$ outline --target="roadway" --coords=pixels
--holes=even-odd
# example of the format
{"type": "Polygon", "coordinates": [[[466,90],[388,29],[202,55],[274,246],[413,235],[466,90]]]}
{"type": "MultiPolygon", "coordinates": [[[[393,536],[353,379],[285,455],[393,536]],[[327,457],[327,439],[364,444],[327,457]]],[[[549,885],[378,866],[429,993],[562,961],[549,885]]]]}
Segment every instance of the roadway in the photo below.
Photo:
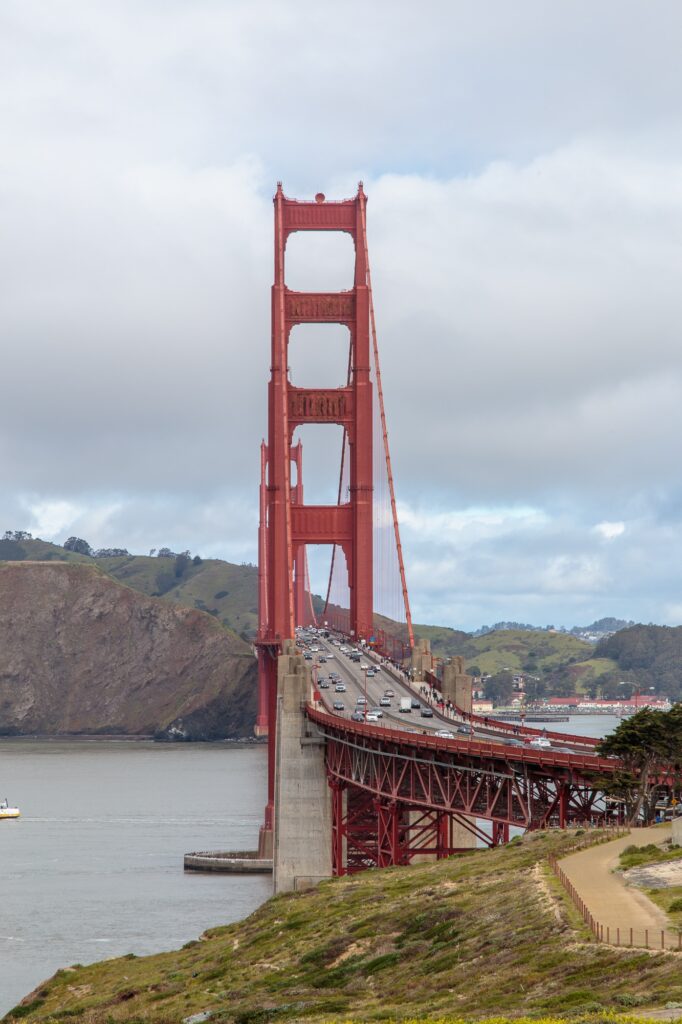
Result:
{"type": "MultiPolygon", "coordinates": [[[[310,651],[313,659],[307,663],[312,664],[317,680],[326,679],[329,683],[329,689],[318,689],[326,710],[343,719],[349,719],[355,710],[363,710],[357,704],[357,697],[367,695],[367,709],[377,707],[386,689],[392,689],[396,697],[391,698],[391,707],[381,708],[382,716],[378,722],[367,723],[376,727],[400,728],[409,732],[432,734],[440,730],[449,730],[460,740],[467,739],[484,740],[507,746],[528,749],[522,740],[502,735],[493,727],[488,729],[477,723],[474,730],[460,718],[441,714],[436,706],[430,705],[424,696],[404,682],[398,681],[393,673],[372,653],[361,651],[361,662],[354,662],[333,643],[331,639],[340,639],[343,646],[352,647],[342,638],[323,638],[321,634],[310,634],[309,647],[319,647],[319,652],[310,651]],[[418,699],[421,707],[431,707],[434,717],[422,717],[420,710],[412,709],[409,714],[399,711],[400,698],[418,699]],[[337,672],[347,690],[336,694],[334,681],[329,679],[329,672],[337,672]],[[366,678],[361,663],[378,669],[376,676],[366,678]],[[334,710],[333,703],[338,700],[344,703],[344,711],[334,710]],[[325,663],[320,662],[320,656],[327,658],[325,663]],[[459,733],[460,728],[466,728],[466,732],[459,733]]],[[[552,740],[550,749],[558,752],[575,753],[568,740],[559,742],[552,740]]]]}
{"type": "Polygon", "coordinates": [[[405,684],[397,682],[393,676],[371,656],[363,652],[360,663],[354,662],[328,640],[315,636],[312,646],[320,646],[320,652],[313,652],[312,664],[318,681],[323,678],[329,682],[329,689],[319,689],[325,708],[340,717],[348,719],[355,710],[362,710],[357,704],[357,697],[367,696],[367,709],[377,707],[386,690],[391,689],[395,695],[391,700],[391,707],[380,708],[383,716],[373,726],[389,725],[393,728],[401,728],[416,732],[433,732],[444,728],[456,733],[457,723],[443,719],[433,708],[433,717],[422,718],[419,710],[413,708],[409,714],[399,712],[401,698],[419,699],[421,707],[428,707],[427,702],[405,684]],[[346,688],[345,693],[335,693],[335,682],[329,679],[329,672],[337,672],[346,688]],[[367,678],[364,670],[360,668],[361,663],[378,669],[376,676],[367,678]],[[345,706],[344,711],[333,711],[333,701],[342,701],[345,706]],[[326,664],[318,662],[321,655],[327,658],[326,664]]]}

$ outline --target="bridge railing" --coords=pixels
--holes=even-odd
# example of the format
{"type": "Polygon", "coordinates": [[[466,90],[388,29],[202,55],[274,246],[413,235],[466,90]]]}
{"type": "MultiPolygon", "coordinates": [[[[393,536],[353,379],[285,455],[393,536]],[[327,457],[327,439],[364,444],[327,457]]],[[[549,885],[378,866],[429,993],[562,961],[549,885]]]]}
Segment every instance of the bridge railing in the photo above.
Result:
{"type": "MultiPolygon", "coordinates": [[[[509,736],[527,736],[531,738],[544,737],[559,742],[563,742],[593,750],[601,740],[574,734],[559,732],[506,722],[484,716],[471,712],[467,712],[454,704],[455,714],[475,726],[478,725],[490,731],[496,731],[509,736]]],[[[435,674],[427,672],[427,684],[440,692],[441,682],[435,674]]]]}

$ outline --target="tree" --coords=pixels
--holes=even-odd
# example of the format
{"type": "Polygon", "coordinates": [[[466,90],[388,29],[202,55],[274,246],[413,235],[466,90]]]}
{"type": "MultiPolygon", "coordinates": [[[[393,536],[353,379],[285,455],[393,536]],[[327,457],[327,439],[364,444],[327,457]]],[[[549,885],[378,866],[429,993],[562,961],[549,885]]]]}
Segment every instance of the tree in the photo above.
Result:
{"type": "Polygon", "coordinates": [[[617,796],[625,802],[627,817],[631,825],[642,817],[646,823],[653,819],[657,794],[663,780],[667,780],[675,792],[679,792],[682,763],[682,705],[675,705],[669,713],[645,708],[622,721],[614,732],[601,741],[597,749],[599,756],[618,757],[623,765],[613,775],[602,780],[604,790],[608,795],[617,796]]]}
{"type": "Polygon", "coordinates": [[[195,555],[193,559],[192,560],[192,564],[195,566],[199,566],[204,563],[203,562],[203,561],[199,555],[195,555]]]}
{"type": "Polygon", "coordinates": [[[545,682],[535,677],[527,676],[525,680],[524,687],[527,700],[532,701],[537,701],[546,695],[547,689],[545,682]]]}
{"type": "Polygon", "coordinates": [[[174,574],[176,578],[182,578],[190,563],[189,552],[184,552],[176,555],[175,561],[174,574]]]}
{"type": "Polygon", "coordinates": [[[475,664],[466,667],[466,673],[474,677],[480,678],[482,674],[481,670],[479,666],[475,664]]]}
{"type": "Polygon", "coordinates": [[[507,671],[502,671],[490,677],[484,681],[484,692],[486,697],[492,701],[494,705],[507,705],[511,700],[513,692],[513,676],[511,672],[507,671]]]}
{"type": "Polygon", "coordinates": [[[64,549],[85,555],[92,556],[92,549],[88,542],[81,538],[73,536],[66,540],[63,545],[64,549]]]}
{"type": "Polygon", "coordinates": [[[13,539],[6,538],[0,539],[0,560],[11,561],[19,561],[25,559],[26,555],[25,549],[13,539]]]}

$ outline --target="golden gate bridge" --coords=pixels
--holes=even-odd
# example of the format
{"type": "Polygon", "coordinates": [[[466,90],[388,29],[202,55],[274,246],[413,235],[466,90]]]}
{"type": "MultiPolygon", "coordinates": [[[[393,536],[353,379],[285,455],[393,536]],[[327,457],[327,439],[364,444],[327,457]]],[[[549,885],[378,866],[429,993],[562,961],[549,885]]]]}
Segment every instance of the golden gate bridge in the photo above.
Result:
{"type": "MultiPolygon", "coordinates": [[[[274,271],[267,439],[261,445],[259,549],[258,708],[256,734],[268,737],[268,795],[259,847],[261,858],[273,858],[277,892],[323,877],[373,866],[408,863],[416,857],[443,857],[481,841],[494,844],[508,840],[510,826],[526,829],[615,819],[594,779],[614,771],[614,762],[596,756],[596,742],[578,737],[554,737],[559,749],[530,749],[470,714],[462,663],[446,667],[444,680],[436,679],[427,643],[415,644],[400,535],[382,385],[367,238],[367,199],[361,182],[355,198],[331,202],[320,192],[311,202],[287,198],[279,182],[274,199],[274,271]],[[461,720],[470,726],[458,733],[401,727],[395,714],[390,721],[357,721],[328,705],[296,644],[297,629],[322,623],[338,642],[343,637],[363,654],[365,694],[370,671],[380,670],[405,701],[415,696],[402,674],[390,666],[411,663],[418,681],[449,691],[461,720]],[[355,252],[353,288],[338,292],[294,291],[286,283],[286,242],[294,232],[344,232],[352,236],[355,252]],[[289,375],[289,344],[298,324],[342,324],[348,331],[347,374],[337,387],[299,387],[289,375]],[[304,451],[296,429],[312,424],[335,424],[342,428],[336,503],[315,505],[304,502],[304,451]],[[309,578],[307,551],[310,544],[330,547],[329,580],[316,616],[309,578]]],[[[362,676],[346,668],[347,683],[361,700],[362,676]]]]}

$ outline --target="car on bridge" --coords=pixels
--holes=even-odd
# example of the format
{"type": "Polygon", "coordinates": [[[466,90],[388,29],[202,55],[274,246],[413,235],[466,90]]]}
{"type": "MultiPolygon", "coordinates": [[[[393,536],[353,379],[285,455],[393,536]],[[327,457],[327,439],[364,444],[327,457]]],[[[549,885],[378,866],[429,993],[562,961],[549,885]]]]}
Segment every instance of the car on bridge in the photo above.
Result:
{"type": "Polygon", "coordinates": [[[384,692],[384,697],[389,698],[394,698],[395,696],[393,689],[386,689],[384,692]]]}
{"type": "Polygon", "coordinates": [[[328,689],[330,685],[328,681],[324,678],[322,678],[317,681],[318,688],[323,689],[328,689]]]}
{"type": "Polygon", "coordinates": [[[391,700],[387,695],[381,697],[379,703],[380,707],[391,707],[391,700]]]}
{"type": "Polygon", "coordinates": [[[343,702],[339,700],[337,700],[333,702],[333,709],[337,711],[343,711],[345,710],[345,706],[343,702]]]}
{"type": "Polygon", "coordinates": [[[433,718],[433,710],[429,707],[421,707],[420,712],[420,716],[426,718],[433,718]]]}
{"type": "Polygon", "coordinates": [[[357,697],[356,704],[365,706],[367,702],[365,696],[361,695],[357,697]]]}
{"type": "Polygon", "coordinates": [[[337,682],[335,686],[335,692],[340,693],[346,692],[346,685],[342,682],[337,682]]]}
{"type": "Polygon", "coordinates": [[[455,735],[451,730],[440,729],[435,732],[434,735],[439,738],[451,739],[455,739],[455,735]]]}
{"type": "Polygon", "coordinates": [[[418,700],[412,697],[411,702],[411,708],[415,710],[419,710],[421,706],[418,700]]]}
{"type": "Polygon", "coordinates": [[[370,722],[379,722],[379,716],[372,712],[368,712],[365,716],[365,721],[370,722]]]}
{"type": "Polygon", "coordinates": [[[383,712],[380,707],[372,707],[369,713],[375,715],[379,718],[383,718],[383,712]]]}
{"type": "Polygon", "coordinates": [[[457,733],[462,734],[466,734],[468,735],[472,732],[471,727],[463,725],[457,726],[457,733]]]}
{"type": "Polygon", "coordinates": [[[542,737],[533,738],[530,742],[529,746],[536,748],[551,748],[551,743],[548,738],[542,737]]]}

